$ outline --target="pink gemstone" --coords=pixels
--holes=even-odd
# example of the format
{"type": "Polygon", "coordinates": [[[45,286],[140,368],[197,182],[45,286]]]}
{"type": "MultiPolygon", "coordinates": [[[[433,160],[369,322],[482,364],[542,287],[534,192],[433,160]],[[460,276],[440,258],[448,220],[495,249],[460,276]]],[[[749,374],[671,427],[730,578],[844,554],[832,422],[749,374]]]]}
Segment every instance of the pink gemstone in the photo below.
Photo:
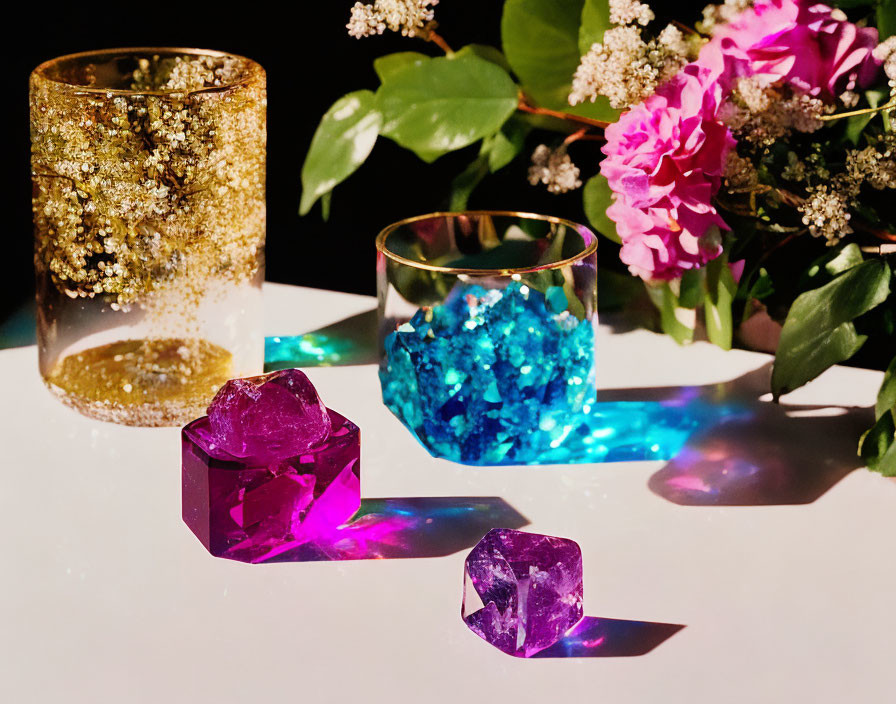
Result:
{"type": "Polygon", "coordinates": [[[220,389],[208,408],[209,425],[214,446],[223,449],[231,456],[266,464],[276,459],[294,456],[319,445],[327,438],[331,430],[330,417],[316,390],[304,373],[296,369],[288,369],[261,376],[230,380],[220,389]]]}
{"type": "Polygon", "coordinates": [[[466,558],[462,617],[472,631],[500,650],[517,657],[528,657],[554,644],[582,619],[583,581],[582,555],[579,545],[572,540],[508,529],[495,529],[487,533],[466,558]]]}
{"type": "MultiPolygon", "coordinates": [[[[183,519],[211,554],[246,562],[262,562],[326,535],[355,515],[360,505],[360,429],[335,411],[327,410],[329,434],[323,443],[289,457],[267,462],[235,456],[221,446],[221,436],[213,430],[210,417],[203,417],[189,424],[182,430],[182,479],[183,519]]],[[[248,434],[256,440],[261,436],[250,428],[248,434]]],[[[277,447],[290,446],[287,441],[277,447]]]]}

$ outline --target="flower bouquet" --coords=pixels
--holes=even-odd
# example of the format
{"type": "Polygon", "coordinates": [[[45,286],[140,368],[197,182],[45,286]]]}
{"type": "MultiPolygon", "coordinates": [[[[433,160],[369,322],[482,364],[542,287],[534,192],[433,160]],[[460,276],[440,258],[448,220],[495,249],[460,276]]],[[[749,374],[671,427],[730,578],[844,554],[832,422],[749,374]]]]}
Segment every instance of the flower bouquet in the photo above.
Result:
{"type": "Polygon", "coordinates": [[[896,0],[834,0],[835,7],[806,0],[731,0],[704,8],[702,17],[659,20],[649,6],[635,0],[505,0],[501,25],[501,48],[472,44],[455,50],[438,34],[433,0],[377,0],[353,6],[347,30],[358,38],[394,31],[426,41],[442,55],[408,51],[383,56],[374,62],[380,88],[352,92],[337,101],[321,120],[302,170],[302,214],[321,199],[326,214],[332,189],[361,166],[380,137],[389,138],[429,163],[446,153],[469,148],[471,163],[454,181],[448,207],[461,211],[482,179],[517,162],[528,141],[537,140],[528,168],[528,182],[559,194],[581,188],[584,211],[597,231],[620,245],[619,256],[632,274],[643,279],[664,331],[683,344],[700,335],[726,350],[735,343],[776,352],[771,384],[775,399],[812,380],[832,365],[854,357],[887,370],[876,407],[876,423],[860,440],[860,454],[870,468],[896,476],[896,358],[891,361],[894,324],[890,253],[896,250],[896,210],[889,206],[896,188],[896,0]]]}

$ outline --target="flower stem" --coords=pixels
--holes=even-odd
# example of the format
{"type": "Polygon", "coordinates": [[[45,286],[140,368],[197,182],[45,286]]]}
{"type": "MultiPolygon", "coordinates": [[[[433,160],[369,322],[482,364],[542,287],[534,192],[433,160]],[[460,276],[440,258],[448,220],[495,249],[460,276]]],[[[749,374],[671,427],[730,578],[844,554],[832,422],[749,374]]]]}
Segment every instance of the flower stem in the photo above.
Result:
{"type": "Polygon", "coordinates": [[[896,108],[896,99],[893,99],[883,105],[875,108],[869,108],[840,113],[836,113],[829,115],[823,115],[817,118],[821,121],[828,121],[841,119],[860,115],[871,114],[896,108]]]}
{"type": "Polygon", "coordinates": [[[524,94],[520,93],[517,109],[532,114],[549,116],[563,120],[601,129],[608,127],[611,123],[604,121],[596,120],[563,112],[548,109],[531,105],[524,94]]]}
{"type": "Polygon", "coordinates": [[[443,37],[433,30],[429,30],[426,35],[427,41],[431,41],[443,50],[446,54],[450,55],[455,54],[453,50],[448,44],[443,37]]]}

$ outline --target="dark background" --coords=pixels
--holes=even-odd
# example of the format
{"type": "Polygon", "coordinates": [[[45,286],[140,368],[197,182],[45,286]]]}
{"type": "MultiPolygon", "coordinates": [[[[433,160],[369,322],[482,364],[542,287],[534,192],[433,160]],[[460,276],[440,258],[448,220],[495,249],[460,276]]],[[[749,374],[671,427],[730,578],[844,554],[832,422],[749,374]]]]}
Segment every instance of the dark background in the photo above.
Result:
{"type": "MultiPolygon", "coordinates": [[[[386,139],[379,140],[369,160],[349,180],[335,189],[329,222],[322,221],[319,205],[305,218],[298,217],[301,165],[320,117],[339,96],[360,88],[376,89],[378,81],[372,67],[373,58],[394,51],[415,50],[437,55],[441,53],[433,44],[392,33],[360,40],[349,37],[345,27],[354,0],[328,0],[324,2],[212,4],[188,5],[179,3],[93,4],[57,7],[34,3],[24,19],[8,25],[8,32],[28,31],[20,49],[4,53],[7,88],[3,96],[5,111],[4,196],[8,220],[4,240],[0,323],[33,297],[27,82],[28,73],[40,62],[66,53],[119,46],[179,46],[218,49],[255,58],[267,71],[269,103],[267,277],[270,281],[370,294],[374,294],[374,238],[382,227],[398,219],[447,207],[451,180],[476,156],[477,146],[445,156],[430,166],[386,139]]],[[[486,179],[470,200],[470,208],[518,209],[583,219],[580,192],[557,196],[527,184],[526,171],[532,148],[551,135],[535,134],[519,158],[503,171],[486,179]]],[[[472,42],[499,44],[502,0],[444,0],[435,8],[441,34],[456,48],[472,42]]],[[[598,143],[573,144],[572,157],[582,168],[583,180],[597,171],[598,143]]],[[[601,266],[620,269],[614,244],[602,241],[601,266]]],[[[675,6],[680,17],[695,18],[702,4],[690,2],[675,6]]]]}

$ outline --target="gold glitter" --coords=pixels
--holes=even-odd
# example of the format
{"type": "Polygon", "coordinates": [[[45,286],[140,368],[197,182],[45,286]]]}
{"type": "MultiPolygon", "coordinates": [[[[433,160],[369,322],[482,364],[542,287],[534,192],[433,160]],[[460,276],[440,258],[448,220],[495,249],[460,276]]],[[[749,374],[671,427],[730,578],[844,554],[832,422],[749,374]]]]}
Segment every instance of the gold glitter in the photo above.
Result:
{"type": "Polygon", "coordinates": [[[201,292],[210,276],[228,275],[236,284],[253,278],[265,232],[265,97],[263,69],[254,63],[236,56],[151,55],[133,60],[134,67],[111,80],[105,75],[124,60],[115,52],[101,52],[91,57],[58,59],[38,67],[31,75],[31,112],[33,203],[38,271],[47,270],[54,284],[71,297],[103,296],[124,307],[165,281],[176,278],[192,292],[201,292]]]}
{"type": "Polygon", "coordinates": [[[41,369],[52,389],[71,405],[90,416],[138,425],[176,424],[201,411],[229,374],[258,373],[262,362],[241,357],[252,308],[242,291],[258,291],[262,277],[265,230],[266,91],[264,70],[256,63],[238,56],[186,49],[113,49],[58,58],[40,65],[30,77],[33,201],[41,369]],[[60,358],[81,336],[132,327],[143,342],[121,342],[60,358]],[[160,372],[168,386],[136,377],[177,354],[176,340],[182,344],[183,365],[160,372]],[[202,339],[229,339],[229,351],[202,339]]]}
{"type": "Polygon", "coordinates": [[[53,369],[46,380],[51,389],[65,402],[90,417],[133,425],[153,426],[181,424],[203,414],[210,399],[221,385],[230,378],[232,357],[227,350],[203,340],[175,339],[132,340],[112,343],[67,356],[53,369]]]}

